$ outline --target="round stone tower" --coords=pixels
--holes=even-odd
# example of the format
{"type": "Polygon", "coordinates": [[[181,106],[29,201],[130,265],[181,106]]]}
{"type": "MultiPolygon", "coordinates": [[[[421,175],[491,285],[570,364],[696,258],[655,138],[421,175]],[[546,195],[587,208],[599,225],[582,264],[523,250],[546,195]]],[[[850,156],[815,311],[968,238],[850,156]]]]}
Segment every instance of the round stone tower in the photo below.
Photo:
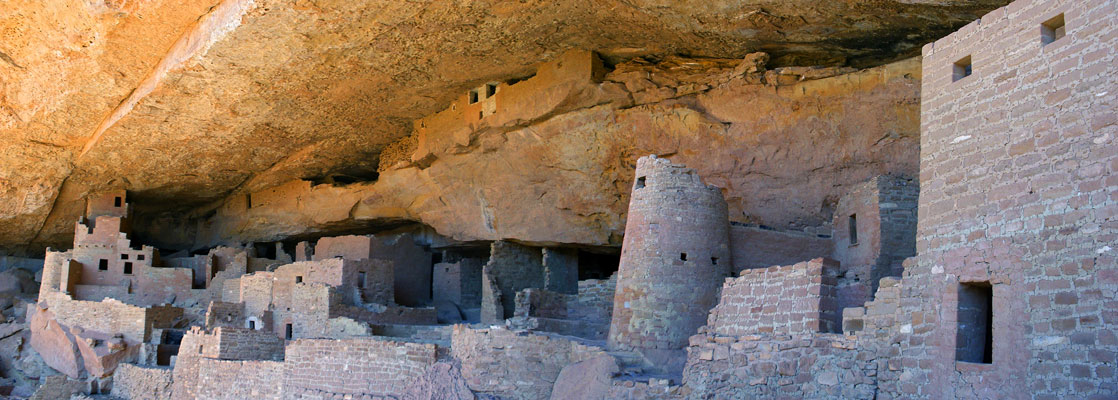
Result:
{"type": "Polygon", "coordinates": [[[708,312],[718,302],[718,291],[730,271],[729,226],[727,206],[719,188],[703,184],[694,170],[651,155],[638,160],[626,224],[608,343],[609,348],[624,350],[651,349],[673,350],[685,347],[690,336],[706,323],[708,312]]]}

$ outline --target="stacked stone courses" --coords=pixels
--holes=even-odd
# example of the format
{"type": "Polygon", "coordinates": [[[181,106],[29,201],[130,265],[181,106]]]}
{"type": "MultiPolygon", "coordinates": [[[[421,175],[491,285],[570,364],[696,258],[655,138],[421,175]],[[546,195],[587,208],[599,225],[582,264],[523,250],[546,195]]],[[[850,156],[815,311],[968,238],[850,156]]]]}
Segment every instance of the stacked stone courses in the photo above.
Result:
{"type": "Polygon", "coordinates": [[[638,159],[634,187],[629,206],[608,343],[611,349],[680,349],[686,346],[688,337],[706,322],[706,314],[717,303],[719,286],[730,270],[729,227],[727,206],[718,187],[704,185],[695,171],[653,156],[638,159]]]}
{"type": "Polygon", "coordinates": [[[840,327],[834,288],[838,264],[832,260],[817,259],[788,266],[745,270],[740,277],[726,279],[721,291],[721,298],[717,306],[710,312],[707,328],[717,334],[731,336],[760,333],[777,333],[782,334],[812,332],[838,332],[840,327]]]}
{"type": "Polygon", "coordinates": [[[1059,398],[1115,398],[1118,394],[1115,363],[1118,352],[1118,267],[1115,256],[1118,240],[1118,54],[1118,4],[1113,0],[1020,0],[990,13],[953,34],[924,47],[920,198],[916,264],[910,274],[927,282],[906,283],[901,305],[910,314],[939,316],[929,335],[902,337],[901,376],[908,378],[895,387],[885,388],[888,395],[911,398],[992,397],[1052,399],[1059,398]],[[954,361],[959,283],[981,282],[992,285],[992,364],[973,364],[954,361]],[[1042,24],[1062,14],[1067,35],[1050,43],[1042,43],[1042,24]],[[954,63],[970,56],[972,74],[955,80],[954,63]]]}

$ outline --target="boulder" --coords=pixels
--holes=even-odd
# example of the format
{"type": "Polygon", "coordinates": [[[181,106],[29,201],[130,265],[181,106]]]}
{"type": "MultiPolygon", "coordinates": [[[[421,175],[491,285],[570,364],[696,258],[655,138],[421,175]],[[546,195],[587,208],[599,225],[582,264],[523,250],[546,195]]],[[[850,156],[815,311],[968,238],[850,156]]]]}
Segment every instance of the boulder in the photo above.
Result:
{"type": "Polygon", "coordinates": [[[551,400],[577,399],[608,399],[612,377],[620,370],[614,357],[607,355],[602,355],[591,359],[568,365],[561,370],[552,389],[551,400]]]}

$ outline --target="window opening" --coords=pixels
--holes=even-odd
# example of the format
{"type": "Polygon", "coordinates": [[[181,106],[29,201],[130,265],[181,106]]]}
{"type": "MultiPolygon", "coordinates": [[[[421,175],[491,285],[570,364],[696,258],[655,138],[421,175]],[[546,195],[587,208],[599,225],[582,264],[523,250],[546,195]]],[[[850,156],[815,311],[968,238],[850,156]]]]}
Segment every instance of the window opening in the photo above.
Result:
{"type": "Polygon", "coordinates": [[[992,320],[992,285],[988,282],[970,282],[960,283],[958,294],[956,360],[966,362],[992,364],[993,327],[992,320]]]}
{"type": "Polygon", "coordinates": [[[856,214],[851,214],[848,218],[848,225],[850,244],[854,245],[858,243],[858,236],[857,219],[856,214]]]}
{"type": "Polygon", "coordinates": [[[1042,44],[1045,45],[1049,44],[1065,36],[1066,31],[1064,19],[1064,15],[1062,13],[1045,22],[1041,25],[1042,35],[1042,44]]]}
{"type": "Polygon", "coordinates": [[[972,67],[971,56],[969,55],[954,63],[953,68],[953,81],[957,81],[968,76],[972,75],[972,67]]]}

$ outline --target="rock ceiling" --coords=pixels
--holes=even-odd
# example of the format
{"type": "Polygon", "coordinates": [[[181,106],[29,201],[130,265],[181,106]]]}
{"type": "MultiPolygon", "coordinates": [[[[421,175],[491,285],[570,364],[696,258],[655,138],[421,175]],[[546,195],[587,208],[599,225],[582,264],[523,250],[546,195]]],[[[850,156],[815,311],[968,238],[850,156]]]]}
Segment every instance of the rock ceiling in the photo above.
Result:
{"type": "Polygon", "coordinates": [[[0,248],[12,250],[51,243],[38,238],[47,218],[73,218],[87,193],[110,188],[127,188],[138,203],[191,208],[236,192],[258,190],[290,180],[340,173],[360,178],[373,178],[381,149],[410,132],[412,120],[442,109],[465,89],[485,81],[518,78],[532,73],[534,65],[575,47],[595,50],[611,64],[636,57],[684,56],[738,58],[757,50],[772,54],[771,66],[816,65],[873,66],[918,53],[920,46],[1004,4],[1001,0],[843,0],[837,1],[705,0],[451,1],[255,0],[5,0],[0,9],[0,248]]]}

